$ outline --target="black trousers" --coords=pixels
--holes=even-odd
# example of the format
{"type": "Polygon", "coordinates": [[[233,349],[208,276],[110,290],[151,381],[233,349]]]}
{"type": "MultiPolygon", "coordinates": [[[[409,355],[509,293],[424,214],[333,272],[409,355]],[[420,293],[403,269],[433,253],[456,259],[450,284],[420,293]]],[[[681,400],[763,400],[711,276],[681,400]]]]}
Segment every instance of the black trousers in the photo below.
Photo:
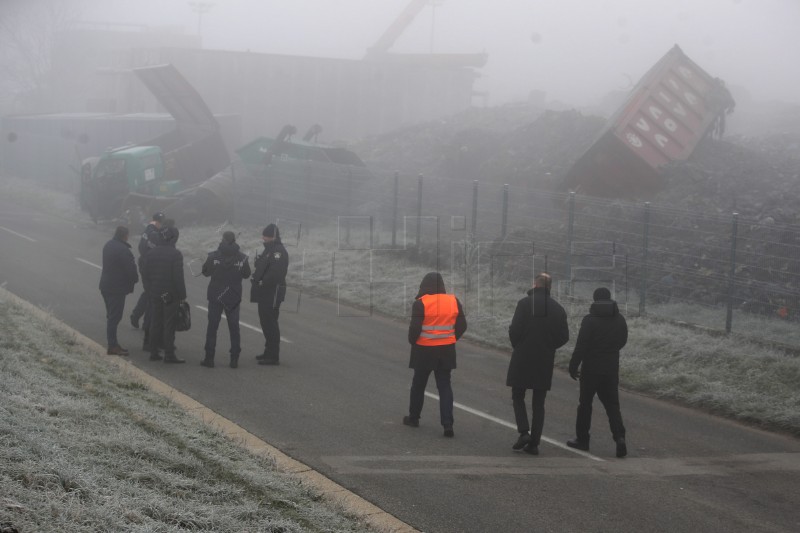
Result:
{"type": "MultiPolygon", "coordinates": [[[[438,368],[433,370],[439,395],[439,399],[440,421],[443,426],[452,426],[454,421],[453,412],[453,394],[451,382],[451,369],[442,369],[438,368]]],[[[431,369],[423,370],[414,369],[410,393],[410,398],[409,417],[416,419],[420,418],[421,413],[423,406],[425,389],[430,375],[431,369]]]]}
{"type": "Polygon", "coordinates": [[[229,332],[231,344],[230,354],[232,358],[237,358],[241,351],[240,340],[240,327],[239,323],[240,305],[227,311],[222,304],[216,301],[208,301],[208,324],[206,333],[205,352],[206,357],[210,359],[214,359],[217,337],[217,333],[223,311],[225,312],[227,324],[229,332]]]}
{"type": "Polygon", "coordinates": [[[167,355],[174,355],[175,351],[175,330],[177,313],[179,302],[176,300],[166,305],[159,295],[151,297],[151,310],[152,314],[150,323],[149,332],[150,350],[151,354],[157,354],[161,346],[167,355]]]}
{"type": "Polygon", "coordinates": [[[261,329],[265,339],[265,343],[264,354],[267,360],[279,360],[280,345],[279,308],[271,301],[268,302],[258,301],[258,311],[261,329]]]}
{"type": "Polygon", "coordinates": [[[625,437],[625,429],[622,418],[620,408],[618,390],[619,379],[617,374],[611,375],[582,374],[580,378],[580,394],[576,422],[576,436],[579,441],[587,443],[590,439],[590,433],[593,399],[596,394],[606,410],[612,435],[615,441],[625,437]]]}
{"type": "Polygon", "coordinates": [[[117,333],[117,328],[123,316],[124,306],[126,295],[119,293],[109,293],[100,291],[105,302],[107,323],[106,329],[108,348],[118,346],[117,333]]]}
{"type": "Polygon", "coordinates": [[[530,430],[532,444],[538,446],[540,442],[543,429],[545,414],[545,401],[548,390],[540,389],[532,389],[531,408],[532,410],[531,423],[529,427],[527,412],[525,402],[526,389],[522,388],[512,387],[512,400],[517,428],[520,434],[526,433],[530,430]]]}

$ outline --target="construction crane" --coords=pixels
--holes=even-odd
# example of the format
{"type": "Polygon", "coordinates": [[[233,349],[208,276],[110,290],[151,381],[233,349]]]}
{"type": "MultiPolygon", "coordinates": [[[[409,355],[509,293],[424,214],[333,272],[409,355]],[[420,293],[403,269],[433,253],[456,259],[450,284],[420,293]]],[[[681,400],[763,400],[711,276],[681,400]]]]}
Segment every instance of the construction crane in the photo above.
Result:
{"type": "Polygon", "coordinates": [[[404,9],[373,46],[369,47],[364,58],[366,60],[392,61],[407,62],[438,67],[484,67],[489,57],[486,53],[462,54],[397,54],[389,53],[389,50],[427,4],[429,5],[430,0],[411,0],[404,9]]]}

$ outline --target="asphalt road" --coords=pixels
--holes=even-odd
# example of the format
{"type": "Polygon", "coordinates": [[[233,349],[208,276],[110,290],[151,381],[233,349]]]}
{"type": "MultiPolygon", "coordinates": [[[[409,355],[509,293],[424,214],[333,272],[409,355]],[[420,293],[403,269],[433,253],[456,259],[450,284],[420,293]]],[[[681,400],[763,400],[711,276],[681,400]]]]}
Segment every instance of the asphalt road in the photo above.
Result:
{"type": "MultiPolygon", "coordinates": [[[[435,385],[432,378],[419,429],[400,424],[407,410],[410,379],[405,324],[345,307],[290,290],[281,313],[283,343],[280,367],[257,366],[254,357],[263,345],[254,304],[244,304],[241,312],[243,352],[238,370],[227,368],[228,337],[223,319],[218,340],[217,369],[199,367],[203,355],[206,278],[192,278],[187,267],[187,288],[194,313],[192,330],[177,336],[178,355],[189,360],[185,366],[150,362],[140,348],[143,335],[126,321],[140,288],[126,301],[125,319],[119,327],[120,343],[130,349],[133,363],[420,530],[431,532],[499,531],[721,531],[800,531],[800,440],[774,434],[642,396],[623,392],[620,399],[628,434],[629,458],[617,460],[604,412],[597,401],[591,454],[568,450],[563,444],[573,433],[578,385],[558,370],[547,400],[547,415],[540,457],[512,452],[510,446],[516,439],[509,390],[504,384],[508,352],[488,350],[463,341],[458,344],[459,368],[452,374],[456,406],[455,439],[444,439],[439,424],[435,385]]],[[[12,292],[44,308],[79,331],[104,345],[105,310],[98,288],[102,247],[114,228],[72,222],[0,200],[0,283],[12,292]]]]}

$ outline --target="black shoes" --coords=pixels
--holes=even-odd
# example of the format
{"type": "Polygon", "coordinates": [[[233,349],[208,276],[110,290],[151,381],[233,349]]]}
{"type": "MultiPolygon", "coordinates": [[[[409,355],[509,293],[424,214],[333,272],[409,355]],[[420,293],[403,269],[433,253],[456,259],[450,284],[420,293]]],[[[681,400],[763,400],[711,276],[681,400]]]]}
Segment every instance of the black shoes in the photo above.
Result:
{"type": "Polygon", "coordinates": [[[238,368],[238,355],[234,356],[231,356],[229,367],[234,369],[237,368],[238,368]]]}
{"type": "Polygon", "coordinates": [[[531,437],[528,433],[520,434],[520,435],[517,441],[512,445],[512,449],[516,451],[520,451],[531,441],[531,437]]]}
{"type": "Polygon", "coordinates": [[[178,358],[173,354],[166,354],[163,362],[166,364],[181,364],[187,362],[185,361],[187,360],[178,358]]]}
{"type": "Polygon", "coordinates": [[[107,351],[107,355],[129,356],[129,350],[125,349],[118,345],[110,347],[109,347],[107,351]]]}
{"type": "Polygon", "coordinates": [[[214,361],[212,358],[206,357],[200,362],[200,366],[206,367],[209,368],[214,368],[214,361]]]}
{"type": "Polygon", "coordinates": [[[532,455],[539,455],[539,450],[537,445],[533,445],[533,443],[532,442],[528,442],[522,449],[525,453],[532,455]]]}
{"type": "Polygon", "coordinates": [[[279,365],[279,361],[280,360],[276,359],[257,358],[258,360],[258,364],[261,365],[279,365]]]}
{"type": "Polygon", "coordinates": [[[139,317],[134,316],[136,315],[131,314],[130,317],[130,322],[133,328],[138,329],[139,329],[140,325],[139,324],[139,317]]]}
{"type": "Polygon", "coordinates": [[[566,443],[568,447],[588,452],[590,448],[588,441],[581,441],[576,438],[567,441],[566,443]]]}
{"type": "Polygon", "coordinates": [[[620,438],[616,440],[616,458],[624,458],[627,454],[627,450],[626,443],[624,438],[620,438]]]}
{"type": "Polygon", "coordinates": [[[419,427],[419,419],[417,418],[413,418],[409,416],[404,416],[403,419],[403,424],[412,427],[419,427]]]}
{"type": "Polygon", "coordinates": [[[452,426],[444,426],[444,431],[443,433],[444,437],[454,437],[454,432],[452,426]]]}

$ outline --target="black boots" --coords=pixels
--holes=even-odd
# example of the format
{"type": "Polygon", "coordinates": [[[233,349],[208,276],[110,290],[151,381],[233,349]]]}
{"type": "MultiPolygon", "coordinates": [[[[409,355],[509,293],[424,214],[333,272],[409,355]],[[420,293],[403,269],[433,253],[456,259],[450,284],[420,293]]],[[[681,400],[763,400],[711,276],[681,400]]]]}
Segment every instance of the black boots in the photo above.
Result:
{"type": "Polygon", "coordinates": [[[186,362],[185,359],[181,359],[176,357],[174,353],[166,353],[164,357],[164,363],[169,364],[181,364],[186,362]]]}
{"type": "Polygon", "coordinates": [[[590,448],[588,441],[581,441],[576,438],[567,441],[566,443],[568,447],[588,452],[590,448]]]}
{"type": "Polygon", "coordinates": [[[205,357],[200,363],[201,366],[209,368],[214,368],[214,361],[213,356],[210,356],[206,355],[205,357]]]}

